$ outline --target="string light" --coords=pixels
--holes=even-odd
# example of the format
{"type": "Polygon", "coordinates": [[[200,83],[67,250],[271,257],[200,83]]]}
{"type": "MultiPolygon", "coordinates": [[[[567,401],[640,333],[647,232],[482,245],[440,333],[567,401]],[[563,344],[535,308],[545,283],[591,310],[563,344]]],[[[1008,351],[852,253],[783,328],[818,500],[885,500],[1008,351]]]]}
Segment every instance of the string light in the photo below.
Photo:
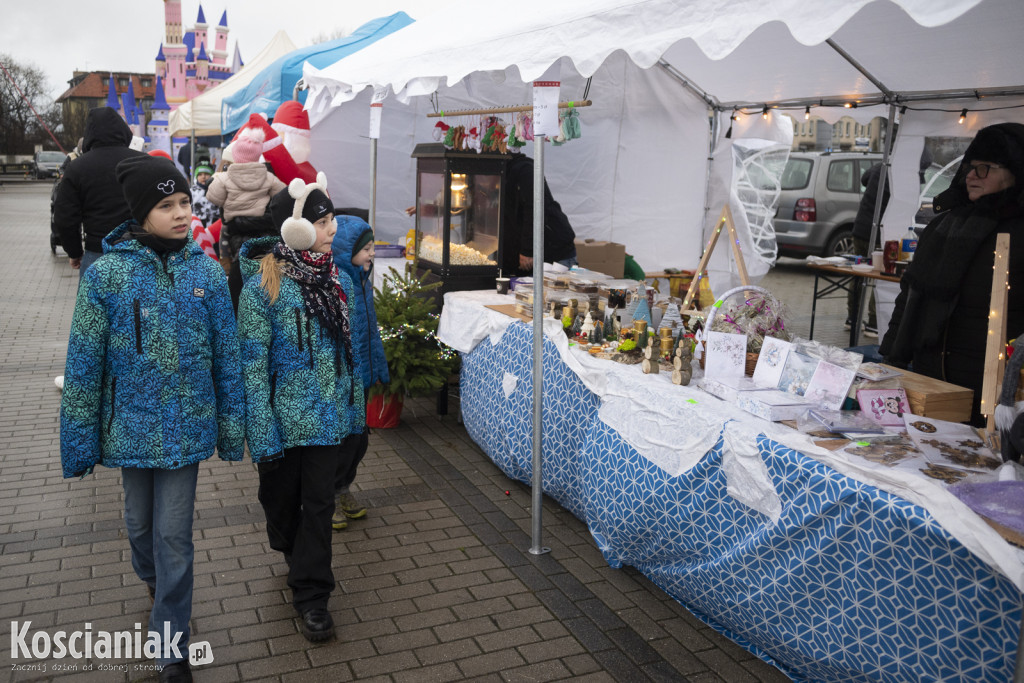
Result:
{"type": "Polygon", "coordinates": [[[762,111],[762,118],[765,120],[769,119],[768,118],[768,114],[769,110],[767,105],[765,105],[762,111]]]}
{"type": "Polygon", "coordinates": [[[810,115],[810,106],[808,105],[805,109],[804,119],[809,121],[810,115]]]}
{"type": "Polygon", "coordinates": [[[962,125],[965,121],[968,110],[965,107],[961,112],[959,118],[958,123],[962,125]]]}
{"type": "Polygon", "coordinates": [[[843,104],[844,108],[848,108],[848,109],[853,107],[853,105],[851,102],[847,102],[843,104]]]}

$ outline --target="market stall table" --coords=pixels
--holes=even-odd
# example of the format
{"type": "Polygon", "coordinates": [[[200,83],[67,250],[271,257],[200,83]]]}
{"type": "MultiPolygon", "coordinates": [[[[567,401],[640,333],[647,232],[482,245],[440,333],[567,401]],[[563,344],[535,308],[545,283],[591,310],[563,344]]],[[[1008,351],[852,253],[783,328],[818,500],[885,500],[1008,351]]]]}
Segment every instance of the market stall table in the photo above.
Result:
{"type": "MultiPolygon", "coordinates": [[[[807,263],[808,268],[814,271],[815,279],[810,326],[808,337],[813,340],[817,300],[827,298],[836,291],[850,292],[852,286],[854,295],[854,306],[855,310],[859,307],[860,297],[862,289],[860,279],[869,280],[869,285],[873,285],[875,281],[881,281],[898,283],[901,279],[896,276],[874,271],[855,270],[850,266],[838,266],[821,263],[807,263]],[[824,279],[828,285],[819,290],[819,279],[824,279]]],[[[850,335],[850,347],[856,346],[858,341],[856,331],[851,324],[850,335]]]]}
{"type": "MultiPolygon", "coordinates": [[[[807,435],[754,417],[692,386],[673,386],[666,375],[643,375],[638,368],[600,360],[570,347],[558,321],[544,320],[543,490],[586,523],[610,566],[632,565],[707,623],[797,680],[945,680],[1008,681],[1012,676],[1020,622],[1024,566],[1021,554],[937,482],[816,447],[807,435]]],[[[446,294],[438,336],[463,353],[461,384],[463,420],[469,434],[510,478],[531,481],[532,329],[486,306],[509,302],[493,292],[459,292],[446,294]]]]}

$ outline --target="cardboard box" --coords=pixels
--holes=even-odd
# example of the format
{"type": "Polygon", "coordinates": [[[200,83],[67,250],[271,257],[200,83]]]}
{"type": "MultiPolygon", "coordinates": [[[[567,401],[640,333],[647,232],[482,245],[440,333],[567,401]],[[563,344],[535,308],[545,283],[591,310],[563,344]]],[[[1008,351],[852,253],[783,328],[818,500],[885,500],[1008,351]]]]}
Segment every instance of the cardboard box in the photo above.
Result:
{"type": "Polygon", "coordinates": [[[624,272],[625,246],[618,243],[589,239],[584,240],[576,239],[575,244],[579,266],[605,274],[615,278],[622,278],[624,272]]]}
{"type": "Polygon", "coordinates": [[[747,412],[770,421],[795,420],[808,409],[819,405],[805,401],[804,397],[772,389],[763,390],[739,392],[736,403],[739,408],[747,412]]]}
{"type": "Polygon", "coordinates": [[[740,393],[744,391],[754,390],[762,388],[756,386],[751,378],[745,377],[725,378],[716,379],[704,377],[699,380],[698,385],[705,391],[727,402],[732,403],[736,401],[740,393]]]}

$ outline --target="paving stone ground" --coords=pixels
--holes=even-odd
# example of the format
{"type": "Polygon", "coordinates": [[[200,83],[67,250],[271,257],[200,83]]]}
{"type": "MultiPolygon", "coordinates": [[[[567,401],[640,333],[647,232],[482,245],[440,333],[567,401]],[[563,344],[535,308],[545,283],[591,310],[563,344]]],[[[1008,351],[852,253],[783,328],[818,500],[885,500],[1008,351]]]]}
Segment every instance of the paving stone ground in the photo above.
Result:
{"type": "MultiPolygon", "coordinates": [[[[339,585],[329,604],[338,625],[335,641],[313,646],[299,634],[286,583],[284,559],[268,547],[253,464],[207,461],[201,468],[196,502],[193,642],[209,641],[215,661],[196,670],[196,681],[376,681],[420,683],[426,681],[676,681],[746,683],[785,681],[789,678],[702,623],[635,570],[608,568],[583,523],[549,499],[544,499],[544,542],[551,554],[530,555],[530,490],[503,475],[470,439],[459,422],[456,396],[447,416],[438,416],[432,399],[408,402],[399,429],[374,431],[355,487],[370,514],[334,536],[334,571],[339,585]]],[[[120,472],[103,468],[83,480],[62,480],[59,457],[59,393],[52,378],[62,374],[78,276],[60,250],[52,257],[48,245],[48,183],[8,183],[0,189],[0,536],[0,680],[142,681],[156,678],[144,660],[11,660],[10,623],[31,621],[31,632],[83,629],[125,631],[147,622],[150,600],[133,572],[122,519],[120,472]],[[47,670],[12,671],[12,664],[46,664],[47,670]]],[[[774,292],[808,310],[794,312],[794,325],[807,329],[811,281],[798,264],[778,267],[766,281],[774,292]]],[[[817,338],[841,344],[844,304],[839,300],[819,306],[817,338]]]]}

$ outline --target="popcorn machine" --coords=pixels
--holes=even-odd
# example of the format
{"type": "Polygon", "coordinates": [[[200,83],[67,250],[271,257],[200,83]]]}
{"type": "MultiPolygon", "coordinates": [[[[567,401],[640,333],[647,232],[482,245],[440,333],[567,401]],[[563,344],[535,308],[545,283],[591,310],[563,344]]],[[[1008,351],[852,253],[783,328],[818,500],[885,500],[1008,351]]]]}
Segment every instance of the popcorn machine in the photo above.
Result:
{"type": "Polygon", "coordinates": [[[441,143],[418,144],[412,155],[417,161],[415,257],[418,275],[429,273],[426,282],[442,280],[441,292],[494,288],[499,273],[513,274],[519,264],[514,230],[504,227],[504,211],[507,205],[506,171],[510,156],[502,154],[447,150],[441,143]]]}

